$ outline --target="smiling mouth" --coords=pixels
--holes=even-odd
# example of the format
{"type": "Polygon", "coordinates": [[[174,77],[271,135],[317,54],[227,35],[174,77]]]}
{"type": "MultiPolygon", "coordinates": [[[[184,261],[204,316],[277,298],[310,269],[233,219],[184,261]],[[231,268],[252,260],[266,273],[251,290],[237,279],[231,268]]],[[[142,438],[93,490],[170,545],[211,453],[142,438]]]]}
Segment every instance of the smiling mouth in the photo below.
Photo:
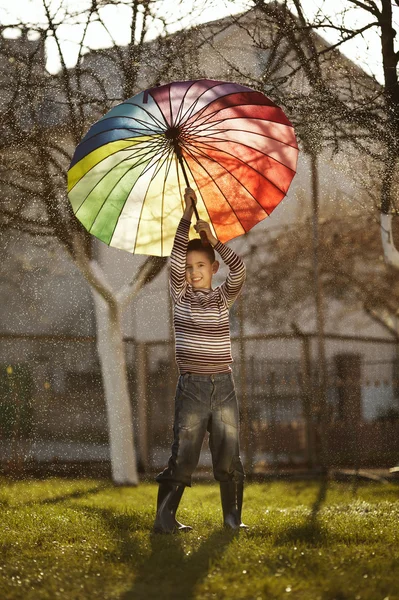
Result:
{"type": "Polygon", "coordinates": [[[196,278],[194,279],[195,278],[192,279],[193,283],[196,282],[202,281],[200,280],[203,278],[196,278]]]}

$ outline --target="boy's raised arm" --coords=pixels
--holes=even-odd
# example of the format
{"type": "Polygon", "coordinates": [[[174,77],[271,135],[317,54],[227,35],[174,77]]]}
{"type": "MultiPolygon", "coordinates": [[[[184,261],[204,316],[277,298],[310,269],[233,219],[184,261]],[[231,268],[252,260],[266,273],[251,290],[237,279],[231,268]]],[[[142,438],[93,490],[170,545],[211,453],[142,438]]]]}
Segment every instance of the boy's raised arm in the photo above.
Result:
{"type": "Polygon", "coordinates": [[[246,268],[241,258],[230,248],[218,241],[214,248],[218,253],[229,268],[229,272],[225,282],[221,285],[221,290],[230,309],[239,294],[245,281],[246,275],[246,268]]]}
{"type": "Polygon", "coordinates": [[[193,211],[191,200],[193,193],[195,202],[195,193],[187,187],[185,194],[186,207],[182,217],[177,228],[170,258],[170,289],[173,301],[176,302],[185,286],[186,256],[190,225],[193,211]]]}

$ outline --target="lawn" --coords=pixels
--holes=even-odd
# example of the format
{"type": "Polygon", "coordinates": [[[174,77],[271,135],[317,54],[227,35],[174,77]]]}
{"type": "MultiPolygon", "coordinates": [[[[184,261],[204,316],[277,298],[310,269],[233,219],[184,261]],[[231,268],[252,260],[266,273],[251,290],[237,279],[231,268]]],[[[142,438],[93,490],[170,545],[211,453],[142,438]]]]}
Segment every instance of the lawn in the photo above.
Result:
{"type": "Polygon", "coordinates": [[[119,600],[222,599],[271,600],[275,599],[338,600],[399,600],[399,486],[374,483],[355,486],[327,481],[299,482],[270,482],[246,485],[244,520],[252,529],[237,536],[222,529],[218,486],[214,484],[196,484],[184,494],[179,513],[182,521],[195,527],[193,532],[171,536],[152,535],[151,530],[155,509],[156,485],[146,482],[137,487],[113,487],[109,481],[49,479],[42,481],[9,481],[2,478],[0,490],[1,518],[0,600],[85,599],[119,600]]]}

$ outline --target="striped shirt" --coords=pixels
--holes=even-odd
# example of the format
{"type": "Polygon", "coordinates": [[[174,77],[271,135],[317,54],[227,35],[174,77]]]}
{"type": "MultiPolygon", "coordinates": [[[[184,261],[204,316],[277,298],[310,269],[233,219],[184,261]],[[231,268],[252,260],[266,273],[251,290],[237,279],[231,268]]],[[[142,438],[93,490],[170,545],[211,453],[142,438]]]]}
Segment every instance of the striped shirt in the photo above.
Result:
{"type": "Polygon", "coordinates": [[[224,283],[212,290],[195,290],[186,280],[186,257],[189,234],[190,222],[182,217],[177,229],[170,259],[170,290],[173,304],[176,360],[181,375],[187,372],[202,374],[208,374],[232,371],[229,365],[233,362],[231,354],[231,346],[229,320],[229,310],[237,297],[245,281],[245,266],[240,258],[229,248],[219,241],[214,248],[229,268],[229,273],[224,283]]]}

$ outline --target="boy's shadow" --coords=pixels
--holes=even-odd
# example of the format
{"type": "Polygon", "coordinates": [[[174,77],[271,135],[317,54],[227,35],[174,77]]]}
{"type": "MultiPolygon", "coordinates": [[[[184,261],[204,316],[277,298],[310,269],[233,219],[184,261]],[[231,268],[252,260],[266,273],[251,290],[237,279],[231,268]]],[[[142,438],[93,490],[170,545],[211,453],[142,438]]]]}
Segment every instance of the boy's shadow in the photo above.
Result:
{"type": "MultiPolygon", "coordinates": [[[[131,514],[117,515],[111,509],[83,506],[75,508],[88,515],[93,514],[101,518],[109,528],[111,535],[116,536],[119,542],[117,551],[120,561],[125,565],[131,565],[134,579],[129,589],[118,596],[118,600],[191,600],[195,595],[195,586],[206,577],[213,563],[222,557],[227,547],[239,533],[220,528],[210,532],[209,536],[203,537],[197,549],[192,549],[192,543],[185,544],[185,540],[190,541],[197,534],[195,530],[191,532],[169,535],[156,534],[148,532],[149,519],[135,513],[131,514]],[[150,553],[145,552],[142,533],[149,536],[150,553]],[[132,535],[133,531],[140,532],[139,537],[132,535]],[[189,554],[186,547],[190,547],[189,554]]],[[[151,525],[154,517],[151,513],[151,525]]]]}
{"type": "Polygon", "coordinates": [[[218,560],[224,553],[227,547],[238,534],[227,530],[220,529],[212,532],[203,541],[197,550],[193,550],[191,554],[186,554],[184,548],[184,536],[196,536],[195,532],[170,535],[150,534],[151,554],[145,557],[140,565],[135,565],[136,578],[130,590],[121,595],[120,600],[148,600],[162,598],[162,600],[172,600],[180,599],[189,600],[194,597],[196,585],[207,575],[210,568],[210,564],[218,560]]]}

